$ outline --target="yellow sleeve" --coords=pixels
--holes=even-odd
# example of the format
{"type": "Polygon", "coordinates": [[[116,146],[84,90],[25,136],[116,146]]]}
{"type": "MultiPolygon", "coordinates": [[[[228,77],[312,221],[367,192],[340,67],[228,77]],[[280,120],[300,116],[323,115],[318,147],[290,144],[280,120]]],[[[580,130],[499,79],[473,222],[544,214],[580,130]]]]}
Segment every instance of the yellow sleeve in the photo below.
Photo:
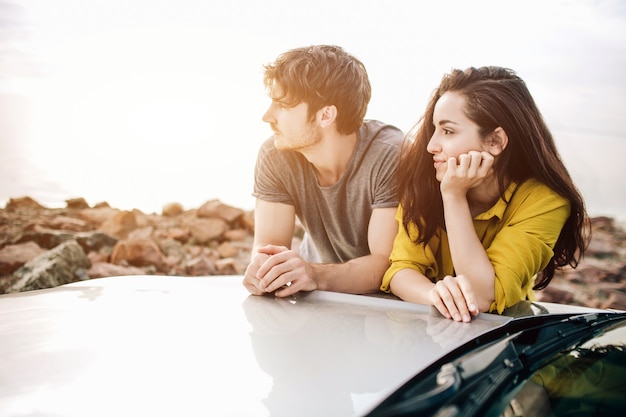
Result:
{"type": "Polygon", "coordinates": [[[420,272],[432,280],[437,276],[438,270],[437,265],[430,246],[422,244],[416,245],[412,238],[418,234],[415,226],[411,225],[409,234],[404,227],[402,223],[402,208],[398,207],[395,218],[398,223],[398,232],[395,238],[390,258],[391,265],[385,273],[382,282],[380,289],[386,292],[390,292],[390,284],[393,277],[398,271],[406,268],[415,270],[420,272]]]}
{"type": "Polygon", "coordinates": [[[553,248],[570,213],[569,201],[538,181],[530,180],[521,185],[515,193],[508,205],[502,220],[503,225],[486,252],[494,267],[495,275],[494,301],[489,311],[501,314],[505,308],[513,305],[524,299],[534,299],[533,287],[537,273],[544,269],[554,254],[553,248]]]}

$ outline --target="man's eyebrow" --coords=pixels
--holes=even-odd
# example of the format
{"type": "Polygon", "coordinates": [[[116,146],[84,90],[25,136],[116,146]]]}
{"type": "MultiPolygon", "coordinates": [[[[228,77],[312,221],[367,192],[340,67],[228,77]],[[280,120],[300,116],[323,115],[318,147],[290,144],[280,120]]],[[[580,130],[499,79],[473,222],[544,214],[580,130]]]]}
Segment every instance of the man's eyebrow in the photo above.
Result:
{"type": "Polygon", "coordinates": [[[275,103],[280,104],[286,107],[294,107],[295,105],[292,100],[291,102],[287,96],[274,97],[270,96],[270,99],[275,103]]]}

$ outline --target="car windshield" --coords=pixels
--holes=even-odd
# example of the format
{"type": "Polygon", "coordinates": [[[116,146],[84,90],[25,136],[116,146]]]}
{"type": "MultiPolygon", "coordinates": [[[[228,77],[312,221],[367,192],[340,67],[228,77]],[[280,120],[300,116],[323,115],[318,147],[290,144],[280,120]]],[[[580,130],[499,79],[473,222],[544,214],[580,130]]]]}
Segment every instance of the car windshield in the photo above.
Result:
{"type": "Polygon", "coordinates": [[[555,355],[523,384],[515,396],[510,400],[505,412],[509,415],[546,417],[569,416],[623,416],[626,412],[626,323],[622,323],[597,337],[591,339],[579,346],[561,351],[555,355]]]}
{"type": "Polygon", "coordinates": [[[580,315],[555,315],[520,318],[459,349],[417,376],[404,387],[389,398],[371,413],[372,417],[409,415],[436,416],[547,416],[623,416],[626,409],[626,313],[591,313],[580,315]]]}

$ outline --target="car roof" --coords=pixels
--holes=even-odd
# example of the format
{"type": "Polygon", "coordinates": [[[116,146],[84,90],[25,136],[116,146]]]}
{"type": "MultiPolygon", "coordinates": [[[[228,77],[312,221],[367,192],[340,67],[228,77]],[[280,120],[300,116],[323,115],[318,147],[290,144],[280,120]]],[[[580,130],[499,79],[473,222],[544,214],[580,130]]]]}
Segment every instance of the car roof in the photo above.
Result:
{"type": "Polygon", "coordinates": [[[420,371],[458,346],[510,321],[511,317],[482,313],[470,323],[459,323],[443,318],[433,308],[385,297],[364,296],[316,291],[282,299],[271,296],[251,296],[241,283],[242,276],[196,277],[127,276],[94,279],[47,289],[0,296],[0,416],[38,415],[71,416],[150,415],[221,416],[363,416],[420,371]]]}

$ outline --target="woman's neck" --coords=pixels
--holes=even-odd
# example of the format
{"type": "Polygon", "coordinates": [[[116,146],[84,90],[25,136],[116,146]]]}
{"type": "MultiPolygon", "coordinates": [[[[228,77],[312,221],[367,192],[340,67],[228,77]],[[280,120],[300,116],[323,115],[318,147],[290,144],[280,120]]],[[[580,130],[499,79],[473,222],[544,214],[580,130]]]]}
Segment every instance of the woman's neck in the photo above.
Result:
{"type": "Polygon", "coordinates": [[[498,201],[501,196],[500,189],[496,176],[491,176],[490,178],[485,180],[482,184],[477,187],[470,190],[467,195],[468,202],[472,216],[473,217],[488,210],[498,201]]]}

